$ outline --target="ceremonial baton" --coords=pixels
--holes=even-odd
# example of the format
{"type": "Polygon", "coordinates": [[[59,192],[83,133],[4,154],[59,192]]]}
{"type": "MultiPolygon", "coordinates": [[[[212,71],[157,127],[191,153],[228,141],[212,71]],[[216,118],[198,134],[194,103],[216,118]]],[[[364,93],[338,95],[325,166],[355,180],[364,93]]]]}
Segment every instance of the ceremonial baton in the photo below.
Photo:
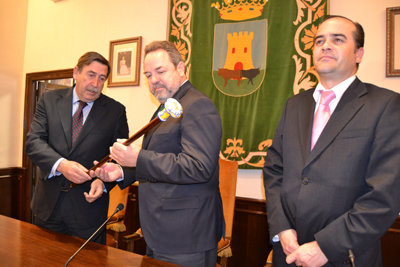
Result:
{"type": "MultiPolygon", "coordinates": [[[[176,99],[172,98],[168,98],[164,105],[164,108],[158,113],[156,117],[152,120],[145,126],[133,135],[126,140],[123,144],[127,146],[136,140],[147,132],[154,127],[159,123],[163,121],[166,121],[169,117],[178,118],[182,115],[183,110],[181,105],[176,99]]],[[[89,171],[93,170],[93,171],[111,159],[109,154],[105,157],[92,167],[89,171]]]]}

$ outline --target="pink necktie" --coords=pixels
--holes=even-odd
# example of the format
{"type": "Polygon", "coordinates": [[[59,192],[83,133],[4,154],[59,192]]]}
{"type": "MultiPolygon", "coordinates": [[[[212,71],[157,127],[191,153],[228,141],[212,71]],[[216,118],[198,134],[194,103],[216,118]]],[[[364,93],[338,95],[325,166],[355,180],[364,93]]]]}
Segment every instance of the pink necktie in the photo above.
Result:
{"type": "Polygon", "coordinates": [[[334,92],[330,90],[328,91],[323,91],[321,92],[321,96],[320,103],[314,116],[312,135],[311,150],[312,150],[319,137],[323,130],[330,117],[331,113],[330,112],[329,103],[336,97],[334,92]]]}
{"type": "Polygon", "coordinates": [[[88,103],[79,100],[79,106],[77,110],[74,114],[72,120],[72,144],[73,146],[77,138],[78,137],[83,125],[83,114],[82,110],[87,104],[88,103]]]}

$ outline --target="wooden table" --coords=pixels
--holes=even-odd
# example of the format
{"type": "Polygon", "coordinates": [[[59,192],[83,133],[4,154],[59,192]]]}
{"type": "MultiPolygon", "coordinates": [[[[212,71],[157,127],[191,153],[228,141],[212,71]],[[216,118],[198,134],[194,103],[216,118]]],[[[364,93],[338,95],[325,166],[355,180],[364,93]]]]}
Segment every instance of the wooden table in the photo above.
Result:
{"type": "MultiPolygon", "coordinates": [[[[36,226],[32,224],[0,215],[0,266],[14,267],[15,266],[43,267],[50,266],[64,266],[68,260],[79,248],[83,244],[85,240],[55,232],[36,226]]],[[[176,267],[177,265],[171,264],[133,253],[99,244],[90,241],[72,260],[68,265],[69,267],[80,266],[104,266],[111,267],[115,266],[122,267],[130,266],[153,267],[176,267]]]]}

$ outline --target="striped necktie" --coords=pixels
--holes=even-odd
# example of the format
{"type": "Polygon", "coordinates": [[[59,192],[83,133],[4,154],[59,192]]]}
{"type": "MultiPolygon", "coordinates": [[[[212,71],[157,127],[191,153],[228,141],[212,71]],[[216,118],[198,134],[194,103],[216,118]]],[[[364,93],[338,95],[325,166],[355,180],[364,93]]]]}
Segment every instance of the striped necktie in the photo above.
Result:
{"type": "Polygon", "coordinates": [[[79,106],[75,113],[74,114],[72,120],[72,144],[73,146],[78,137],[83,125],[83,111],[82,113],[83,108],[87,105],[87,103],[79,100],[79,106]]]}

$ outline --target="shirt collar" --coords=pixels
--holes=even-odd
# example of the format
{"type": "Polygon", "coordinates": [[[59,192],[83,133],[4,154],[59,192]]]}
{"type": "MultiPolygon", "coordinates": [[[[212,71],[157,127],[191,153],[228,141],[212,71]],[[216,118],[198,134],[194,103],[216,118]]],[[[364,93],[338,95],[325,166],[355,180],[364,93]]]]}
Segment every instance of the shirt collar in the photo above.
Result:
{"type": "MultiPolygon", "coordinates": [[[[331,90],[334,92],[336,97],[334,101],[337,102],[339,101],[344,93],[350,85],[356,78],[355,74],[330,89],[331,90]]],[[[313,97],[316,103],[318,103],[322,91],[327,91],[321,83],[318,83],[318,84],[313,94],[313,97]]]]}
{"type": "Polygon", "coordinates": [[[187,79],[179,86],[181,87],[189,80],[187,79]]]}
{"type": "Polygon", "coordinates": [[[80,100],[78,96],[77,95],[75,88],[74,86],[73,91],[73,99],[72,100],[74,105],[77,101],[79,101],[80,100]]]}

